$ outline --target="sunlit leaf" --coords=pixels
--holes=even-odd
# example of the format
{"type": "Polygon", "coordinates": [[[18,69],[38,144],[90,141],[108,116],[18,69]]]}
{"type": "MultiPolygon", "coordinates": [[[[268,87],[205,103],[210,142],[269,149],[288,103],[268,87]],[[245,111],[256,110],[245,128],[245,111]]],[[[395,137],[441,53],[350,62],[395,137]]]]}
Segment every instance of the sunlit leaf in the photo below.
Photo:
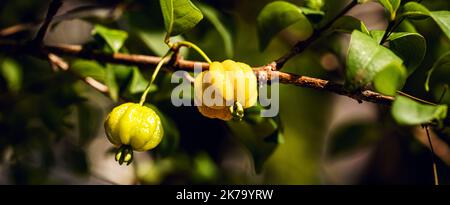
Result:
{"type": "MultiPolygon", "coordinates": [[[[360,88],[371,84],[375,77],[377,78],[377,82],[382,81],[384,77],[390,77],[385,74],[379,74],[382,70],[389,69],[396,72],[397,76],[390,82],[388,78],[384,83],[390,85],[383,85],[381,92],[388,95],[393,93],[392,88],[400,89],[403,85],[406,79],[402,73],[406,74],[406,70],[403,65],[403,61],[391,51],[387,48],[378,44],[379,43],[369,36],[359,31],[355,30],[352,34],[347,62],[346,77],[346,87],[352,90],[360,88]]],[[[382,88],[379,85],[378,88],[382,88]]]]}
{"type": "Polygon", "coordinates": [[[105,79],[105,69],[102,65],[95,61],[79,59],[72,61],[71,67],[70,69],[75,72],[84,77],[91,77],[95,79],[103,82],[105,79]]]}
{"type": "Polygon", "coordinates": [[[401,0],[378,0],[385,8],[389,14],[390,15],[390,19],[393,20],[396,18],[396,14],[398,9],[399,9],[401,2],[401,0]]]}
{"type": "Polygon", "coordinates": [[[160,4],[164,20],[164,24],[166,29],[169,36],[175,36],[183,33],[188,30],[192,29],[196,24],[202,20],[203,16],[202,12],[189,0],[160,0],[160,4]]]}
{"type": "Polygon", "coordinates": [[[431,13],[430,12],[428,9],[421,4],[416,2],[407,2],[403,7],[402,14],[400,14],[404,17],[414,19],[424,19],[429,17],[431,13]]]}
{"type": "Polygon", "coordinates": [[[432,13],[431,11],[431,16],[440,27],[445,34],[450,40],[450,11],[433,11],[432,13]]]}
{"type": "Polygon", "coordinates": [[[7,84],[8,89],[13,92],[18,92],[20,89],[22,85],[22,69],[18,63],[14,60],[10,58],[3,58],[5,59],[0,59],[0,77],[4,78],[7,84]]]}
{"type": "Polygon", "coordinates": [[[422,104],[412,99],[402,96],[397,96],[392,106],[391,112],[394,118],[398,124],[405,125],[418,125],[426,123],[429,123],[434,120],[442,120],[446,118],[447,112],[447,105],[432,105],[422,104]]]}
{"type": "Polygon", "coordinates": [[[110,48],[116,53],[123,47],[125,41],[128,37],[128,33],[125,31],[107,28],[107,27],[97,24],[92,31],[93,36],[94,35],[98,35],[105,40],[105,41],[110,48]]]}

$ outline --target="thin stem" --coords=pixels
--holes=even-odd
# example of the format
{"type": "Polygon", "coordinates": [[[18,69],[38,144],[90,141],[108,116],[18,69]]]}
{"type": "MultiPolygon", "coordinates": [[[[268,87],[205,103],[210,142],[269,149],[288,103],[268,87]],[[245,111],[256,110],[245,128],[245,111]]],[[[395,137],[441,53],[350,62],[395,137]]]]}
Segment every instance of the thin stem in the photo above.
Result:
{"type": "Polygon", "coordinates": [[[425,126],[424,128],[426,131],[431,152],[431,156],[433,165],[433,169],[434,179],[435,185],[439,185],[439,181],[437,169],[435,157],[435,153],[433,147],[430,135],[428,130],[428,126],[425,126]]]}
{"type": "Polygon", "coordinates": [[[38,31],[36,37],[32,41],[38,44],[42,44],[42,40],[43,41],[46,34],[49,26],[53,18],[56,14],[59,9],[62,5],[63,4],[62,0],[52,0],[49,6],[46,17],[42,25],[38,31]]]}
{"type": "Polygon", "coordinates": [[[150,90],[152,84],[156,78],[157,75],[161,68],[165,62],[166,61],[170,59],[170,57],[173,53],[172,49],[171,51],[170,49],[161,59],[157,65],[153,73],[150,81],[146,89],[142,95],[139,104],[142,106],[146,100],[147,95],[150,90]]]}
{"type": "Polygon", "coordinates": [[[192,48],[198,52],[205,60],[205,61],[209,63],[209,64],[212,63],[212,62],[208,56],[207,57],[206,53],[201,50],[198,46],[193,43],[186,41],[182,41],[175,43],[175,47],[181,46],[185,46],[189,48],[192,48]]]}
{"type": "Polygon", "coordinates": [[[303,52],[304,51],[313,43],[321,37],[323,33],[327,30],[333,25],[335,21],[344,15],[349,11],[355,6],[358,4],[358,0],[352,0],[350,4],[346,6],[343,10],[332,19],[329,22],[319,29],[314,31],[313,35],[308,39],[305,41],[301,41],[296,44],[289,52],[275,61],[276,62],[276,66],[278,70],[282,68],[287,61],[298,54],[303,52]]]}
{"type": "Polygon", "coordinates": [[[380,45],[384,44],[391,34],[391,30],[392,31],[398,26],[395,26],[400,24],[397,24],[395,20],[392,21],[390,21],[387,28],[386,29],[386,30],[380,42],[380,45]]]}
{"type": "Polygon", "coordinates": [[[408,94],[401,91],[397,91],[397,93],[403,96],[410,98],[419,102],[431,105],[437,105],[437,104],[421,99],[408,94]]]}

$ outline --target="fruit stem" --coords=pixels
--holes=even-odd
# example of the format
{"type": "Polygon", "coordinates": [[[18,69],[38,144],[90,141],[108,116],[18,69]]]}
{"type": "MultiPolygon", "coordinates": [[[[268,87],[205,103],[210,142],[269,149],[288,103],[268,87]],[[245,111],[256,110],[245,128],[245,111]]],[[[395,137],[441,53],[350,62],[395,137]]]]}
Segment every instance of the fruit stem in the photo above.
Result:
{"type": "Polygon", "coordinates": [[[150,90],[152,84],[156,78],[156,77],[162,66],[166,61],[170,59],[170,57],[173,53],[173,51],[171,48],[161,59],[157,65],[153,73],[150,81],[146,89],[142,95],[139,103],[142,107],[144,103],[145,103],[147,95],[150,90]]]}
{"type": "Polygon", "coordinates": [[[212,62],[209,57],[208,57],[204,51],[203,51],[196,45],[195,44],[188,41],[180,41],[174,44],[175,47],[181,46],[185,46],[189,48],[192,48],[198,52],[205,60],[206,61],[210,64],[212,63],[212,62]]]}

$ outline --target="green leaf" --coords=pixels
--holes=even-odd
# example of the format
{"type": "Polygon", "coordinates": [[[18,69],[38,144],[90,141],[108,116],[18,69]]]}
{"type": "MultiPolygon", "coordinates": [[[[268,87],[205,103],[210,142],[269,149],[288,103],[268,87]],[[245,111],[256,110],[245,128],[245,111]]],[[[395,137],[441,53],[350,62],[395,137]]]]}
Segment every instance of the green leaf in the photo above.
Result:
{"type": "Polygon", "coordinates": [[[256,106],[245,110],[244,120],[240,122],[232,121],[227,122],[227,124],[230,128],[232,132],[245,146],[250,152],[253,158],[254,166],[257,173],[261,172],[265,161],[268,159],[275,150],[278,144],[283,143],[284,141],[279,124],[275,119],[271,118],[264,118],[260,116],[260,111],[261,107],[256,106]]]}
{"type": "Polygon", "coordinates": [[[406,72],[404,68],[400,66],[397,66],[397,64],[391,64],[387,66],[382,70],[375,75],[373,82],[375,89],[383,94],[392,96],[396,94],[396,91],[400,89],[404,84],[406,80],[407,76],[406,72]]]}
{"type": "MultiPolygon", "coordinates": [[[[137,35],[147,47],[148,48],[157,55],[160,56],[164,56],[167,52],[169,48],[165,42],[164,41],[165,33],[163,30],[147,31],[148,30],[133,29],[134,31],[137,35]]],[[[172,38],[174,42],[182,41],[185,39],[181,36],[176,36],[172,38]]],[[[189,49],[181,49],[180,52],[181,56],[187,56],[189,49]]]]}
{"type": "Polygon", "coordinates": [[[423,19],[428,18],[431,14],[429,10],[421,4],[416,2],[407,2],[403,7],[402,13],[401,16],[404,17],[414,19],[423,19]]]}
{"type": "Polygon", "coordinates": [[[201,11],[189,0],[160,0],[160,4],[164,20],[164,24],[167,31],[168,36],[175,36],[183,33],[186,31],[191,29],[203,19],[203,15],[201,11]]]}
{"type": "Polygon", "coordinates": [[[315,10],[320,11],[325,4],[324,0],[306,0],[306,5],[310,8],[312,9],[310,10],[315,10]]]}
{"type": "MultiPolygon", "coordinates": [[[[389,46],[391,50],[401,58],[402,58],[407,69],[407,75],[409,75],[417,69],[421,64],[425,56],[426,52],[426,42],[425,38],[421,35],[417,33],[398,32],[400,33],[392,33],[386,41],[390,42],[389,46]]],[[[372,36],[374,36],[377,42],[381,41],[381,37],[383,36],[385,31],[371,31],[372,36]]]]}
{"type": "Polygon", "coordinates": [[[92,30],[92,35],[97,35],[104,39],[108,46],[116,53],[123,47],[125,41],[128,37],[128,33],[125,31],[107,28],[107,27],[97,24],[96,26],[95,24],[93,31],[92,30]]]}
{"type": "Polygon", "coordinates": [[[366,34],[369,34],[369,32],[367,28],[363,22],[356,18],[351,16],[344,16],[342,17],[341,17],[333,23],[333,24],[329,30],[330,34],[332,32],[336,32],[351,33],[355,30],[361,31],[362,32],[366,34]]]}
{"type": "Polygon", "coordinates": [[[434,64],[432,68],[428,71],[426,76],[427,76],[425,84],[425,89],[428,93],[430,91],[429,86],[431,78],[431,76],[435,70],[442,68],[445,68],[450,67],[450,52],[447,52],[438,59],[434,64]]]}
{"type": "Polygon", "coordinates": [[[106,66],[105,79],[105,83],[108,88],[110,97],[114,100],[113,101],[117,102],[119,97],[119,88],[118,84],[116,80],[115,72],[113,66],[114,65],[108,64],[106,66]]]}
{"type": "Polygon", "coordinates": [[[258,23],[258,31],[260,50],[264,50],[268,45],[272,38],[280,32],[288,27],[295,24],[299,26],[302,29],[299,29],[305,37],[305,39],[309,37],[313,34],[313,27],[300,8],[293,4],[287,2],[281,1],[275,1],[265,6],[259,14],[257,19],[258,23]]]}
{"type": "Polygon", "coordinates": [[[410,23],[412,22],[406,19],[398,26],[397,31],[400,32],[417,33],[419,32],[417,30],[413,23],[410,23]]]}
{"type": "Polygon", "coordinates": [[[447,37],[450,39],[450,11],[432,11],[430,12],[427,8],[420,4],[415,2],[410,2],[406,4],[402,15],[409,18],[414,19],[421,19],[425,18],[429,16],[435,21],[447,37]]]}
{"type": "Polygon", "coordinates": [[[102,65],[95,61],[89,60],[77,59],[72,62],[71,66],[71,70],[77,73],[83,77],[91,77],[99,81],[104,82],[105,80],[105,69],[102,65]]]}
{"type": "Polygon", "coordinates": [[[433,11],[432,13],[431,11],[431,16],[434,20],[440,27],[445,34],[450,40],[450,11],[433,11]]]}
{"type": "Polygon", "coordinates": [[[208,21],[215,27],[222,39],[223,40],[224,48],[226,56],[230,58],[233,57],[233,39],[230,30],[224,25],[220,19],[221,19],[219,12],[212,7],[209,6],[205,4],[200,4],[199,6],[201,10],[205,16],[208,21]]]}
{"type": "MultiPolygon", "coordinates": [[[[125,93],[123,93],[123,96],[130,99],[139,98],[141,94],[142,93],[143,93],[149,83],[147,79],[145,78],[137,67],[134,66],[130,68],[132,71],[131,76],[127,84],[125,91],[125,93]]],[[[152,84],[149,92],[151,93],[157,90],[158,90],[157,85],[153,84],[152,84]]]]}
{"type": "Polygon", "coordinates": [[[430,105],[422,104],[409,98],[402,96],[397,96],[392,106],[391,113],[394,118],[398,124],[405,125],[418,125],[432,122],[434,119],[439,121],[445,119],[447,114],[447,105],[430,105]]]}
{"type": "Polygon", "coordinates": [[[390,15],[390,19],[391,21],[395,20],[397,11],[399,9],[401,2],[401,0],[379,0],[379,4],[380,2],[386,10],[387,10],[390,15]]]}
{"type": "Polygon", "coordinates": [[[0,73],[1,75],[5,80],[7,84],[8,89],[13,92],[18,92],[20,89],[22,85],[22,70],[19,64],[14,60],[10,58],[4,58],[1,62],[0,69],[0,73]]]}
{"type": "MultiPolygon", "coordinates": [[[[349,52],[347,61],[346,78],[346,87],[353,90],[369,85],[376,77],[378,82],[383,78],[387,77],[386,73],[379,74],[382,70],[388,69],[395,71],[398,76],[393,79],[401,79],[402,73],[406,73],[406,69],[403,65],[403,61],[391,51],[383,46],[379,45],[378,42],[369,36],[359,31],[355,30],[352,34],[349,48],[349,52]]],[[[383,94],[392,94],[391,88],[395,88],[399,89],[405,83],[400,80],[395,80],[383,82],[390,85],[378,86],[381,89],[380,92],[387,92],[383,94]]]]}

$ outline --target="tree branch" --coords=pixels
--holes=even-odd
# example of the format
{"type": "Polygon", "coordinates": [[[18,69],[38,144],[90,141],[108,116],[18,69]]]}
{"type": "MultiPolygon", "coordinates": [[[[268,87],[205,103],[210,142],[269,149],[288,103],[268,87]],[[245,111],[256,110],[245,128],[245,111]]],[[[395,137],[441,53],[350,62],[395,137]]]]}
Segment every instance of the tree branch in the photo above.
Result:
{"type": "Polygon", "coordinates": [[[305,41],[301,41],[296,44],[289,52],[275,61],[276,63],[276,68],[274,69],[280,70],[288,60],[304,51],[313,43],[321,37],[323,33],[331,27],[335,21],[344,15],[349,11],[355,6],[357,5],[358,1],[356,0],[352,0],[341,12],[332,19],[325,25],[319,29],[315,30],[311,37],[309,38],[305,41]]]}
{"type": "Polygon", "coordinates": [[[53,18],[56,14],[59,9],[62,5],[62,0],[52,0],[51,2],[45,19],[37,34],[33,40],[34,43],[38,44],[42,44],[42,40],[43,41],[46,34],[49,26],[53,18]]]}
{"type": "MultiPolygon", "coordinates": [[[[97,51],[86,50],[81,46],[73,45],[46,46],[30,49],[30,45],[25,45],[6,43],[0,43],[0,50],[12,54],[27,54],[43,59],[42,52],[49,52],[59,56],[69,56],[99,61],[104,62],[147,67],[154,66],[160,61],[160,57],[143,55],[125,54],[120,53],[108,54],[97,51]]],[[[364,90],[353,92],[348,91],[343,85],[325,80],[321,79],[298,75],[290,73],[278,71],[273,71],[265,66],[261,67],[254,67],[255,74],[258,76],[265,75],[269,80],[279,76],[279,82],[285,84],[290,84],[301,87],[331,92],[336,94],[350,97],[360,102],[365,101],[385,105],[390,105],[394,99],[393,97],[383,95],[379,93],[368,90],[364,90]]],[[[194,69],[194,65],[198,65],[205,69],[209,69],[209,63],[192,61],[187,60],[177,59],[175,63],[166,64],[175,69],[193,71],[194,69]]]]}

